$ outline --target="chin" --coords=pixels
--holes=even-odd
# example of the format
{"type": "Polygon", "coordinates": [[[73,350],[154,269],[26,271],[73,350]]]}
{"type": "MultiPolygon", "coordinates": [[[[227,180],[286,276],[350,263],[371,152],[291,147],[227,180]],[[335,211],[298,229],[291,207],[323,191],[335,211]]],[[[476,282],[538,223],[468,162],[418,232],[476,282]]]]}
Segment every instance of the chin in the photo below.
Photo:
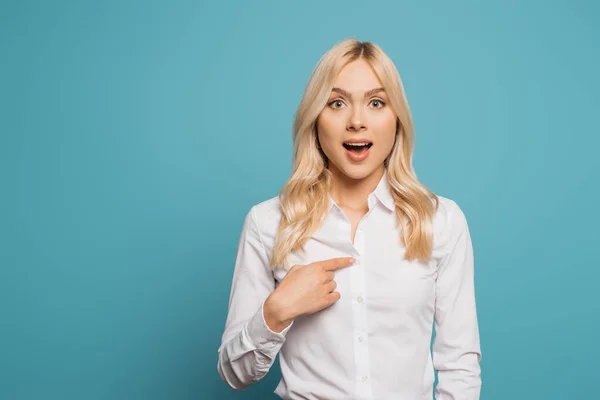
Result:
{"type": "Polygon", "coordinates": [[[380,164],[374,165],[370,164],[360,165],[344,165],[340,168],[337,168],[341,174],[351,179],[356,180],[361,180],[368,177],[372,174],[378,171],[383,164],[383,160],[380,164]]]}

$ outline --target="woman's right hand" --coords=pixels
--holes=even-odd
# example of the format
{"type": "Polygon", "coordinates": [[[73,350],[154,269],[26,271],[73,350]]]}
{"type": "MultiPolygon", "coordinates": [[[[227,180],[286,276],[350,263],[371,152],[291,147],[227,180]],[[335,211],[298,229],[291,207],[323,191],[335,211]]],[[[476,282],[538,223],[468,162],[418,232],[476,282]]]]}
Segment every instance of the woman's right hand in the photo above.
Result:
{"type": "Polygon", "coordinates": [[[270,329],[276,332],[280,332],[292,323],[293,319],[300,315],[314,313],[328,307],[339,300],[341,296],[335,289],[337,285],[334,279],[334,271],[352,265],[354,261],[351,257],[340,257],[314,262],[307,265],[294,265],[267,299],[264,305],[264,318],[270,329]]]}

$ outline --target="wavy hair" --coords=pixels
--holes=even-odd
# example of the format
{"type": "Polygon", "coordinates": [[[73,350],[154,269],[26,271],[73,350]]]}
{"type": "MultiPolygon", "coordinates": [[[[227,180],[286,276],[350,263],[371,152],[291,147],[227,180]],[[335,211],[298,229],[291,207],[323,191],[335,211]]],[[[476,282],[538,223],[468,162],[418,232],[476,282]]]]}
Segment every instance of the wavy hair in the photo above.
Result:
{"type": "Polygon", "coordinates": [[[415,136],[412,118],[399,73],[390,58],[375,44],[351,38],[339,42],[322,56],[308,81],[293,122],[293,142],[292,175],[279,192],[282,215],[278,228],[270,264],[271,270],[287,264],[287,257],[290,252],[302,248],[311,235],[319,229],[329,209],[329,195],[332,179],[332,175],[328,168],[328,160],[318,145],[316,126],[317,118],[326,104],[337,75],[346,64],[361,58],[368,62],[380,80],[388,96],[389,104],[397,117],[396,139],[392,150],[384,162],[395,205],[396,220],[401,227],[400,242],[405,248],[405,260],[428,261],[431,257],[433,242],[433,217],[439,206],[439,198],[419,182],[413,169],[412,160],[415,136]]]}

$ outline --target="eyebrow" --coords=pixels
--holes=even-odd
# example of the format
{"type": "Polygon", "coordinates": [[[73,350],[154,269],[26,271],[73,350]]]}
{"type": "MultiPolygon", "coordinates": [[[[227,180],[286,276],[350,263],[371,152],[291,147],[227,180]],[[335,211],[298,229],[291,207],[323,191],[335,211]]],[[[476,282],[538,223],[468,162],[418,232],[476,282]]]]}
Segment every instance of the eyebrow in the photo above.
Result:
{"type": "MultiPolygon", "coordinates": [[[[385,92],[384,88],[378,87],[380,88],[375,88],[365,92],[364,96],[365,98],[379,92],[385,92]]],[[[334,87],[333,86],[332,91],[332,92],[336,92],[341,94],[349,98],[353,97],[352,96],[349,92],[340,88],[334,87]]]]}

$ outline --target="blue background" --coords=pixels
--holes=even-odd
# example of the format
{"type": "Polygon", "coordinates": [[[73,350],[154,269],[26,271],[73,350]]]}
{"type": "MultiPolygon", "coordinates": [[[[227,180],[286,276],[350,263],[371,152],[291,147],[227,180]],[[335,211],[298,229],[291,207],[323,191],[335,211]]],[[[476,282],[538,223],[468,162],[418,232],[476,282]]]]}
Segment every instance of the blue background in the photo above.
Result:
{"type": "Polygon", "coordinates": [[[266,378],[239,394],[222,384],[216,371],[217,351],[224,326],[236,248],[245,214],[251,206],[276,195],[291,171],[291,120],[308,78],[321,55],[340,40],[350,36],[378,43],[395,63],[403,79],[418,133],[414,165],[420,180],[438,194],[455,199],[467,215],[475,248],[477,300],[482,344],[483,400],[582,399],[598,394],[593,383],[600,354],[598,235],[598,139],[600,6],[594,1],[315,2],[83,1],[10,1],[0,4],[0,185],[0,399],[270,399],[280,375],[278,362],[266,378]]]}

